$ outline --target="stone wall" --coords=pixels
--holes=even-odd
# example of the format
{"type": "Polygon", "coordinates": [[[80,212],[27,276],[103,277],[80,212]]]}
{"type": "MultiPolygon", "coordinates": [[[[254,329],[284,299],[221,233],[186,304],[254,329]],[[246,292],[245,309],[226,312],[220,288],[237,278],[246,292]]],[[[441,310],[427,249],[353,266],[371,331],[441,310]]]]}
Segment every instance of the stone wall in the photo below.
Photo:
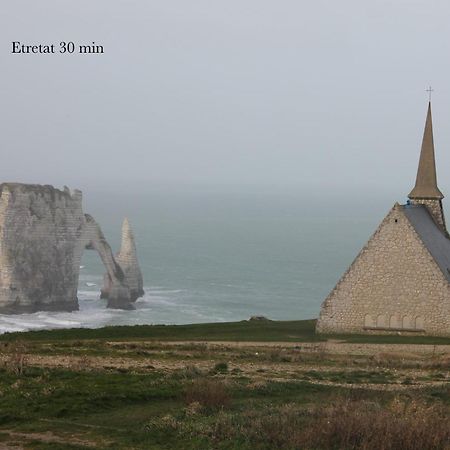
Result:
{"type": "Polygon", "coordinates": [[[317,325],[317,333],[336,333],[389,332],[396,331],[421,332],[433,335],[450,335],[450,285],[399,206],[395,205],[324,302],[317,325]]]}

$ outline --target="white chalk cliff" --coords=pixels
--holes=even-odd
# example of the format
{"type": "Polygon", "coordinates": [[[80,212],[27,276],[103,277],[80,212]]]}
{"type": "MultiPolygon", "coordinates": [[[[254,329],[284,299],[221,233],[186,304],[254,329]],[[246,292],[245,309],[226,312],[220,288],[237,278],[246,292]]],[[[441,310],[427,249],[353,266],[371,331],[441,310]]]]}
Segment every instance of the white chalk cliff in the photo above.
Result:
{"type": "MultiPolygon", "coordinates": [[[[144,295],[142,275],[137,257],[137,254],[134,235],[130,225],[129,220],[125,217],[122,227],[122,237],[121,248],[115,257],[115,260],[120,267],[124,275],[125,282],[129,288],[130,296],[130,300],[133,302],[144,295]]],[[[111,294],[113,287],[113,281],[109,272],[104,275],[104,286],[102,290],[102,297],[111,301],[111,294]]]]}
{"type": "Polygon", "coordinates": [[[78,309],[77,293],[80,263],[84,249],[95,249],[99,254],[106,268],[110,282],[108,294],[108,306],[118,308],[133,308],[132,303],[142,290],[142,277],[136,258],[134,263],[127,268],[127,276],[116,259],[99,226],[92,217],[83,213],[81,191],[75,190],[72,194],[67,187],[62,191],[48,185],[33,185],[17,183],[2,183],[0,187],[0,313],[15,313],[32,312],[44,310],[71,311],[78,309]],[[127,283],[127,279],[133,280],[133,289],[127,283]],[[134,280],[140,280],[140,285],[134,280]]]}

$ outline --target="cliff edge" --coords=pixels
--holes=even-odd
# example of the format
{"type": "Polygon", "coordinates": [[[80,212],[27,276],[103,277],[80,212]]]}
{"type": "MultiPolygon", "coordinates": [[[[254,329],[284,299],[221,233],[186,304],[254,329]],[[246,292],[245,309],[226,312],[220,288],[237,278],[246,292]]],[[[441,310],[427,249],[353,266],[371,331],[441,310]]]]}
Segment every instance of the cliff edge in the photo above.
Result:
{"type": "Polygon", "coordinates": [[[128,286],[124,272],[116,260],[99,226],[92,217],[83,213],[82,206],[82,193],[76,189],[73,193],[67,188],[60,190],[48,185],[36,185],[16,183],[1,183],[0,188],[0,313],[27,313],[39,311],[71,311],[79,309],[77,295],[80,263],[84,249],[88,248],[97,250],[107,270],[111,283],[108,306],[120,308],[132,308],[132,300],[136,295],[136,290],[128,286]]]}

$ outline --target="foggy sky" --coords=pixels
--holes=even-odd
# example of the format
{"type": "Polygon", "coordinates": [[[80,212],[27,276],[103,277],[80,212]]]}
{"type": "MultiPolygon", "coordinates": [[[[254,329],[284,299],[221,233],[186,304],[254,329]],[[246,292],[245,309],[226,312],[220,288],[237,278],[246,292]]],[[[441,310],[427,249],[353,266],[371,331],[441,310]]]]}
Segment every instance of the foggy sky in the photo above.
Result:
{"type": "Polygon", "coordinates": [[[305,1],[297,0],[34,0],[13,0],[0,4],[0,112],[1,180],[66,185],[86,190],[99,186],[103,188],[190,185],[253,188],[285,187],[322,193],[354,192],[364,194],[381,190],[401,199],[413,188],[427,106],[427,86],[433,85],[433,114],[439,186],[450,197],[450,5],[448,1],[380,0],[305,1]],[[104,46],[104,55],[11,55],[12,40],[28,44],[56,44],[64,40],[86,45],[93,41],[104,46]]]}

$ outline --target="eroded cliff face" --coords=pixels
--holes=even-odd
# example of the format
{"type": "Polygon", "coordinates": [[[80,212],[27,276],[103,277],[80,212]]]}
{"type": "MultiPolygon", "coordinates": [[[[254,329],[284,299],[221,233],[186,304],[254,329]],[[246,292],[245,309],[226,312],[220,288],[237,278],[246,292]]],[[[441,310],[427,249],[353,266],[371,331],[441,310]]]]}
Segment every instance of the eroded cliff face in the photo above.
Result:
{"type": "Polygon", "coordinates": [[[82,193],[76,190],[72,195],[68,189],[61,191],[49,186],[2,183],[0,190],[0,312],[7,313],[33,312],[40,310],[59,310],[70,311],[78,309],[77,292],[79,266],[81,257],[80,240],[84,232],[84,216],[82,210],[82,193]]]}
{"type": "Polygon", "coordinates": [[[86,215],[86,220],[85,233],[83,238],[84,248],[96,250],[99,254],[107,271],[107,277],[109,281],[108,290],[108,295],[106,296],[102,293],[102,298],[108,298],[108,307],[112,308],[127,309],[134,309],[132,302],[133,301],[130,288],[128,284],[124,273],[121,267],[116,260],[110,246],[106,240],[99,226],[90,215],[86,215]]]}
{"type": "Polygon", "coordinates": [[[131,308],[133,295],[126,282],[126,278],[99,226],[92,217],[82,212],[82,192],[75,190],[72,194],[67,187],[62,191],[50,186],[32,185],[16,183],[2,183],[0,187],[0,313],[17,313],[32,312],[44,310],[71,311],[78,309],[77,291],[81,258],[85,248],[97,250],[105,266],[111,281],[108,303],[108,307],[131,308]]]}

